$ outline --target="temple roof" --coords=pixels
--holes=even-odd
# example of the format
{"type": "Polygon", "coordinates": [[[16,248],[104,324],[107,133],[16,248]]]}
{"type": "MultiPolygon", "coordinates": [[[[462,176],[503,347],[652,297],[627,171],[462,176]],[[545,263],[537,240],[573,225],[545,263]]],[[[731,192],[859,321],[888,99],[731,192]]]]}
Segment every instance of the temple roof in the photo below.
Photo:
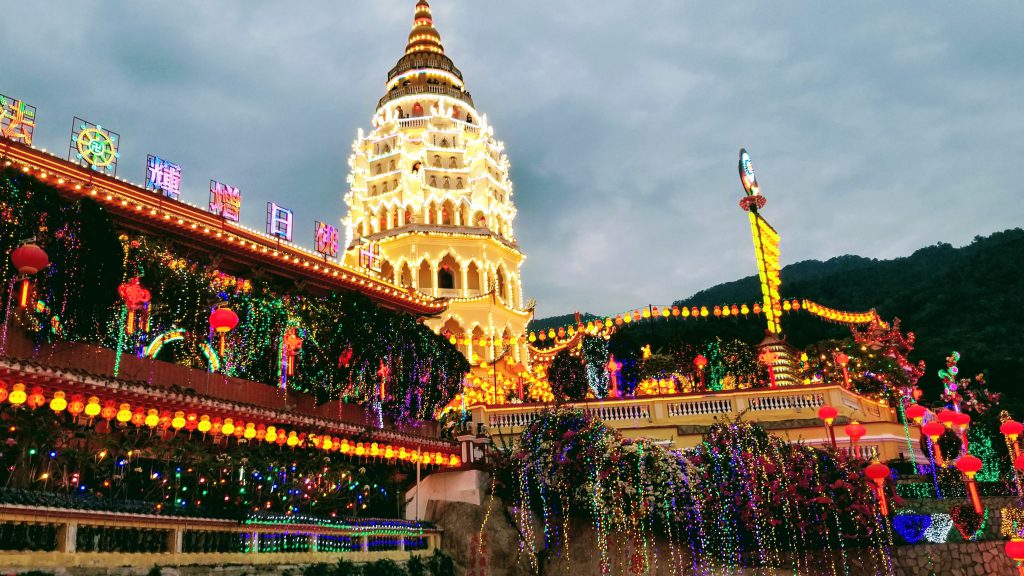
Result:
{"type": "Polygon", "coordinates": [[[410,54],[418,52],[432,52],[444,55],[444,51],[440,35],[434,26],[429,4],[426,0],[419,0],[415,8],[413,28],[410,33],[405,53],[410,54]]]}

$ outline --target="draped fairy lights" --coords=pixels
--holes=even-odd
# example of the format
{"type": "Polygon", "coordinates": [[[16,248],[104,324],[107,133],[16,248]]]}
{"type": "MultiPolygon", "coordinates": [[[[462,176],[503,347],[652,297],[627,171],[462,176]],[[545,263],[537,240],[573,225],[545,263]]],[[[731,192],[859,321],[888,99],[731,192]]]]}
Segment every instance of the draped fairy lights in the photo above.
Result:
{"type": "MultiPolygon", "coordinates": [[[[688,555],[698,565],[742,566],[749,562],[765,566],[779,566],[785,557],[802,558],[810,549],[829,548],[845,550],[845,542],[859,540],[870,543],[874,561],[880,566],[888,565],[889,538],[879,510],[878,491],[860,471],[862,464],[841,453],[825,453],[805,446],[791,445],[772,437],[754,425],[742,423],[715,424],[698,447],[680,452],[665,449],[646,440],[629,440],[579,411],[565,410],[543,414],[526,428],[513,454],[498,468],[515,477],[508,484],[519,487],[515,502],[515,518],[523,535],[540,532],[549,554],[563,555],[566,516],[583,513],[594,523],[601,574],[612,573],[616,561],[635,574],[652,573],[668,552],[669,563],[677,568],[688,555]],[[667,546],[655,547],[654,540],[667,541],[667,546]],[[526,511],[535,510],[539,523],[526,511]]],[[[530,538],[523,545],[535,555],[530,538]]]]}

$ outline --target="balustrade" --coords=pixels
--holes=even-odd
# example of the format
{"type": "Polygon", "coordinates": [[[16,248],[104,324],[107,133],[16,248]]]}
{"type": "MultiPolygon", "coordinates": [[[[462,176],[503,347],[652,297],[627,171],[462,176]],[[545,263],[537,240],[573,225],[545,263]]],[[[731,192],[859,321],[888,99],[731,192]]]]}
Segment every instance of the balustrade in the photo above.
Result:
{"type": "Polygon", "coordinates": [[[727,399],[707,399],[700,400],[677,402],[671,402],[667,404],[667,412],[670,417],[685,416],[714,415],[717,414],[731,414],[733,411],[733,405],[731,400],[727,399]]]}
{"type": "Polygon", "coordinates": [[[817,409],[825,404],[824,395],[820,393],[812,393],[808,394],[795,394],[783,396],[765,396],[750,398],[748,400],[749,409],[754,412],[763,411],[792,410],[817,409]]]}

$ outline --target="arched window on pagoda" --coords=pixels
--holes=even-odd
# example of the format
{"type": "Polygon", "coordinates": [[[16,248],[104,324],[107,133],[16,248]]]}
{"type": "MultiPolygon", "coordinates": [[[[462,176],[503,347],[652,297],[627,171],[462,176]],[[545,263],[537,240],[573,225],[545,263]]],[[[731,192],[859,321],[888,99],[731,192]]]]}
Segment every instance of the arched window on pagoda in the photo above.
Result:
{"type": "Polygon", "coordinates": [[[442,206],[441,219],[441,224],[446,225],[452,225],[454,216],[453,213],[453,207],[450,201],[446,201],[442,206]]]}
{"type": "Polygon", "coordinates": [[[466,118],[466,122],[472,124],[473,122],[473,118],[471,114],[467,113],[466,118]]]}
{"type": "Polygon", "coordinates": [[[376,195],[377,193],[377,187],[378,186],[374,185],[372,186],[371,187],[371,195],[376,195]]]}
{"type": "Polygon", "coordinates": [[[382,173],[381,165],[378,163],[376,166],[376,174],[378,175],[382,173]]]}
{"type": "Polygon", "coordinates": [[[397,117],[400,119],[405,118],[403,110],[400,106],[396,108],[397,117]]]}
{"type": "Polygon", "coordinates": [[[454,119],[460,119],[461,112],[460,108],[456,107],[455,107],[453,111],[453,115],[452,115],[454,119]]]}
{"type": "Polygon", "coordinates": [[[461,177],[460,177],[456,179],[456,189],[460,190],[463,189],[463,182],[461,177]]]}
{"type": "Polygon", "coordinates": [[[393,266],[386,260],[381,263],[381,274],[386,281],[390,282],[394,282],[394,271],[393,266]]]}
{"type": "Polygon", "coordinates": [[[503,271],[500,267],[497,272],[496,279],[496,287],[498,296],[503,300],[507,299],[506,298],[507,290],[506,291],[505,276],[503,271]]]}
{"type": "Polygon", "coordinates": [[[449,176],[445,176],[443,180],[443,189],[450,189],[451,185],[449,176]]]}
{"type": "Polygon", "coordinates": [[[473,225],[481,227],[486,227],[486,218],[483,213],[478,211],[474,214],[472,222],[473,225]]]}
{"type": "Polygon", "coordinates": [[[390,147],[389,145],[385,143],[384,146],[383,152],[386,154],[390,152],[390,147]]]}
{"type": "Polygon", "coordinates": [[[389,171],[394,171],[395,169],[395,160],[393,159],[391,159],[389,163],[389,171]]]}
{"type": "Polygon", "coordinates": [[[449,168],[457,168],[457,162],[455,157],[451,157],[449,163],[449,168]]]}
{"type": "Polygon", "coordinates": [[[430,177],[429,185],[436,188],[437,186],[436,176],[431,175],[433,176],[430,177]]]}
{"type": "Polygon", "coordinates": [[[473,295],[479,294],[480,288],[480,272],[479,268],[475,262],[471,262],[468,267],[467,272],[467,289],[471,291],[477,291],[473,295]]]}
{"type": "Polygon", "coordinates": [[[441,167],[441,160],[439,155],[434,155],[433,160],[433,166],[436,167],[441,167]]]}
{"type": "Polygon", "coordinates": [[[424,115],[424,110],[422,106],[419,102],[416,102],[413,107],[412,114],[415,117],[419,117],[424,115]]]}
{"type": "Polygon", "coordinates": [[[420,170],[421,166],[421,162],[415,162],[412,167],[412,173],[417,175],[420,170]]]}
{"type": "Polygon", "coordinates": [[[447,264],[442,264],[438,270],[438,289],[454,289],[455,285],[454,274],[447,264]]]}
{"type": "Polygon", "coordinates": [[[440,145],[441,147],[446,148],[449,146],[447,138],[443,138],[440,145]]]}
{"type": "Polygon", "coordinates": [[[398,280],[399,284],[404,287],[412,287],[412,273],[407,262],[402,267],[398,280]]]}
{"type": "Polygon", "coordinates": [[[404,223],[408,225],[413,223],[413,214],[411,209],[407,207],[404,212],[404,223]]]}
{"type": "Polygon", "coordinates": [[[385,180],[382,185],[382,193],[384,193],[388,192],[388,184],[385,180]]]}
{"type": "Polygon", "coordinates": [[[428,293],[433,290],[433,285],[431,272],[429,264],[425,260],[420,263],[418,274],[418,288],[421,292],[428,293]]]}

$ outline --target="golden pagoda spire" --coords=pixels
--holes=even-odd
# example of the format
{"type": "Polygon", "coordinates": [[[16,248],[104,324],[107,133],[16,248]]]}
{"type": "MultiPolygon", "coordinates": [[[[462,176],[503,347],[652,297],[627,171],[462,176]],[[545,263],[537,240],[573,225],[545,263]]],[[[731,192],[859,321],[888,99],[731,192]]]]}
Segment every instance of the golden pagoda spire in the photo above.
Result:
{"type": "Polygon", "coordinates": [[[444,54],[441,38],[433,23],[429,4],[427,0],[418,0],[415,9],[413,28],[410,33],[405,53],[410,54],[418,52],[432,52],[440,54],[444,54]]]}

